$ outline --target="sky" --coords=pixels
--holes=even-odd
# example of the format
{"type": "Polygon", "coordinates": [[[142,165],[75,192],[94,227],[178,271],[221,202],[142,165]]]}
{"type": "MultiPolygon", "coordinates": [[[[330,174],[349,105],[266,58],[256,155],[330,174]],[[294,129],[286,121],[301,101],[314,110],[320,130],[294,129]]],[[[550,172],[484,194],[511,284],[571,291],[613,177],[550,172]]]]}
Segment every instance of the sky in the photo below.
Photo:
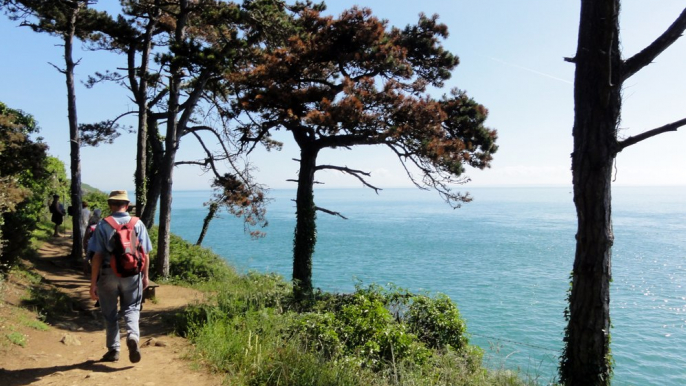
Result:
{"type": "MultiPolygon", "coordinates": [[[[420,13],[439,15],[439,20],[448,26],[449,35],[442,45],[460,58],[460,64],[437,97],[455,87],[465,91],[490,111],[486,125],[497,130],[499,148],[489,170],[467,169],[467,175],[472,181],[458,190],[469,190],[470,186],[512,186],[571,185],[574,65],[562,59],[575,55],[580,4],[579,0],[421,0],[327,0],[328,13],[335,15],[355,5],[371,8],[375,16],[388,20],[389,25],[400,27],[416,22],[420,13]]],[[[49,146],[49,152],[69,165],[69,140],[65,78],[50,64],[63,65],[62,49],[57,38],[35,33],[0,15],[0,102],[33,115],[41,128],[40,134],[49,146]]],[[[686,117],[686,37],[674,44],[653,63],[625,82],[620,136],[628,137],[686,117]]],[[[686,127],[677,132],[663,134],[625,149],[617,158],[614,185],[686,185],[686,127]]],[[[123,66],[123,59],[110,53],[83,51],[78,44],[74,57],[81,60],[75,74],[79,82],[76,92],[79,123],[108,120],[135,107],[122,87],[111,84],[88,89],[79,83],[95,72],[123,66]]],[[[663,0],[656,2],[641,0],[623,0],[621,16],[621,41],[624,59],[633,56],[662,33],[684,9],[683,0],[663,0]]],[[[124,134],[111,145],[82,149],[82,181],[103,190],[122,189],[132,190],[135,165],[135,134],[124,134]]],[[[397,158],[383,147],[359,147],[352,150],[325,150],[320,154],[319,163],[333,163],[371,172],[370,183],[381,188],[412,186],[397,158]]],[[[279,132],[275,138],[285,143],[282,152],[257,150],[250,157],[258,181],[272,188],[295,188],[295,184],[286,180],[297,177],[298,148],[287,133],[279,132]]],[[[191,166],[179,166],[174,172],[174,188],[178,190],[209,189],[210,176],[191,166]]],[[[351,177],[328,171],[317,173],[318,188],[361,187],[360,182],[351,177]]],[[[200,148],[189,138],[183,138],[177,160],[188,160],[203,157],[200,148]]],[[[96,7],[112,7],[119,2],[108,0],[96,7]]]]}

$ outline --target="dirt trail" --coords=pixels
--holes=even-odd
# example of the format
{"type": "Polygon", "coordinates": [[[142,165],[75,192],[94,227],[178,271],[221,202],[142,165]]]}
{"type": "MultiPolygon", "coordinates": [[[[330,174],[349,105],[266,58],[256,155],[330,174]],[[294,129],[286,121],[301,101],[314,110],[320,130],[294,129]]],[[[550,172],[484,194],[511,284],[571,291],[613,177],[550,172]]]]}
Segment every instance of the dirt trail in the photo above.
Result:
{"type": "Polygon", "coordinates": [[[157,302],[146,301],[140,316],[142,361],[134,365],[129,362],[125,342],[122,338],[121,359],[115,363],[98,361],[106,351],[104,323],[99,309],[95,308],[88,294],[89,282],[87,277],[78,270],[68,266],[66,257],[71,249],[70,237],[58,237],[46,242],[39,251],[39,258],[31,263],[48,285],[69,296],[72,300],[73,312],[55,319],[47,332],[31,327],[31,319],[35,320],[34,314],[18,307],[25,296],[28,285],[26,281],[18,280],[6,283],[0,296],[0,386],[35,385],[110,385],[121,384],[155,386],[191,385],[196,386],[221,385],[221,377],[203,370],[193,369],[190,361],[182,359],[189,349],[189,344],[185,339],[167,335],[172,331],[167,317],[173,314],[186,305],[200,299],[201,293],[190,289],[172,286],[161,286],[156,289],[157,302]],[[26,336],[26,347],[9,343],[8,335],[17,333],[26,336]]]}

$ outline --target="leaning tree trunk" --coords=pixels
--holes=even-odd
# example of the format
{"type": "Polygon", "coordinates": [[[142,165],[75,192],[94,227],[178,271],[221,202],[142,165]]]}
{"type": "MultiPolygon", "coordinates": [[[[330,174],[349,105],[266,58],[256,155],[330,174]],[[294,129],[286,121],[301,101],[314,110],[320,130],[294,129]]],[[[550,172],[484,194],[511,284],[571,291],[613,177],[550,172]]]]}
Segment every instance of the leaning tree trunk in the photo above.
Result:
{"type": "Polygon", "coordinates": [[[218,210],[219,206],[217,202],[210,203],[208,213],[204,219],[202,229],[198,239],[196,245],[200,246],[202,243],[209,227],[210,223],[215,216],[218,210]]]}
{"type": "Polygon", "coordinates": [[[301,154],[300,167],[296,200],[296,224],[294,236],[293,278],[295,299],[304,300],[312,295],[312,258],[316,242],[316,210],[313,192],[315,168],[318,150],[310,150],[303,147],[301,154]]]}
{"type": "Polygon", "coordinates": [[[609,385],[612,374],[610,351],[610,313],[611,249],[614,238],[611,219],[611,180],[612,166],[617,147],[616,133],[620,118],[621,100],[621,63],[618,34],[619,1],[615,0],[582,0],[578,46],[576,56],[575,91],[574,150],[572,156],[574,199],[578,220],[577,242],[574,265],[564,352],[561,359],[560,376],[564,385],[609,385]]]}
{"type": "Polygon", "coordinates": [[[64,37],[64,55],[66,66],[65,70],[67,91],[68,95],[68,114],[70,138],[70,156],[71,184],[70,188],[71,198],[70,202],[73,208],[72,219],[73,228],[71,257],[73,261],[77,262],[81,260],[83,252],[81,230],[81,209],[82,205],[81,186],[80,151],[80,138],[79,134],[74,79],[74,69],[76,65],[73,60],[72,54],[73,42],[77,17],[80,7],[75,6],[70,17],[69,30],[64,37]]]}

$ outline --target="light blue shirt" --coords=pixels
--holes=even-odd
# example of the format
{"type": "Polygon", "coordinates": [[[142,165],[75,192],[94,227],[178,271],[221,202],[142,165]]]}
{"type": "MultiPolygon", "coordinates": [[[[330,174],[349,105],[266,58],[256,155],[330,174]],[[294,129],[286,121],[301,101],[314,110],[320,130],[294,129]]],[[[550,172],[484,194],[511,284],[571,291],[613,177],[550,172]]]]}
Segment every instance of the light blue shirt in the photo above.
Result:
{"type": "MultiPolygon", "coordinates": [[[[103,266],[109,266],[110,255],[114,248],[113,238],[114,230],[104,219],[100,221],[88,243],[88,250],[97,253],[101,253],[103,257],[103,266]]],[[[135,231],[137,235],[144,252],[147,254],[152,250],[152,245],[145,225],[139,220],[135,226],[135,231]]],[[[125,212],[118,212],[111,215],[118,224],[126,224],[131,220],[131,216],[125,212]]]]}

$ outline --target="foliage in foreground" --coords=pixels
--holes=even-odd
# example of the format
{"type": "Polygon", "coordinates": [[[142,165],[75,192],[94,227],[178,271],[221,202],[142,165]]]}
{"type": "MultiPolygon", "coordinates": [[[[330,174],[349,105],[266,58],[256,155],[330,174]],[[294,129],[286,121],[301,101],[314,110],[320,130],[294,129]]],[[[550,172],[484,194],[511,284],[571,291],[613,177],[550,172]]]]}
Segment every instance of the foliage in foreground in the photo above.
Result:
{"type": "Polygon", "coordinates": [[[30,136],[38,134],[39,128],[32,116],[20,110],[13,109],[0,102],[0,273],[6,272],[16,264],[18,255],[26,251],[30,244],[31,234],[47,211],[47,201],[50,195],[62,192],[66,179],[63,162],[46,154],[47,146],[38,138],[34,141],[30,136]]]}
{"type": "Polygon", "coordinates": [[[171,270],[176,278],[191,277],[213,296],[207,302],[190,306],[176,318],[176,331],[194,342],[196,358],[215,371],[224,373],[231,384],[244,385],[524,385],[518,374],[506,371],[494,372],[482,367],[482,350],[469,344],[465,323],[455,304],[445,295],[416,294],[396,288],[386,289],[379,286],[360,287],[352,294],[318,293],[314,301],[306,306],[293,302],[291,284],[277,275],[251,273],[240,275],[208,251],[177,239],[171,245],[186,243],[183,248],[171,247],[171,270]],[[206,274],[222,269],[221,282],[206,274]],[[200,268],[198,272],[181,272],[175,261],[188,269],[200,268]],[[193,253],[203,250],[198,261],[193,261],[193,253]]]}

